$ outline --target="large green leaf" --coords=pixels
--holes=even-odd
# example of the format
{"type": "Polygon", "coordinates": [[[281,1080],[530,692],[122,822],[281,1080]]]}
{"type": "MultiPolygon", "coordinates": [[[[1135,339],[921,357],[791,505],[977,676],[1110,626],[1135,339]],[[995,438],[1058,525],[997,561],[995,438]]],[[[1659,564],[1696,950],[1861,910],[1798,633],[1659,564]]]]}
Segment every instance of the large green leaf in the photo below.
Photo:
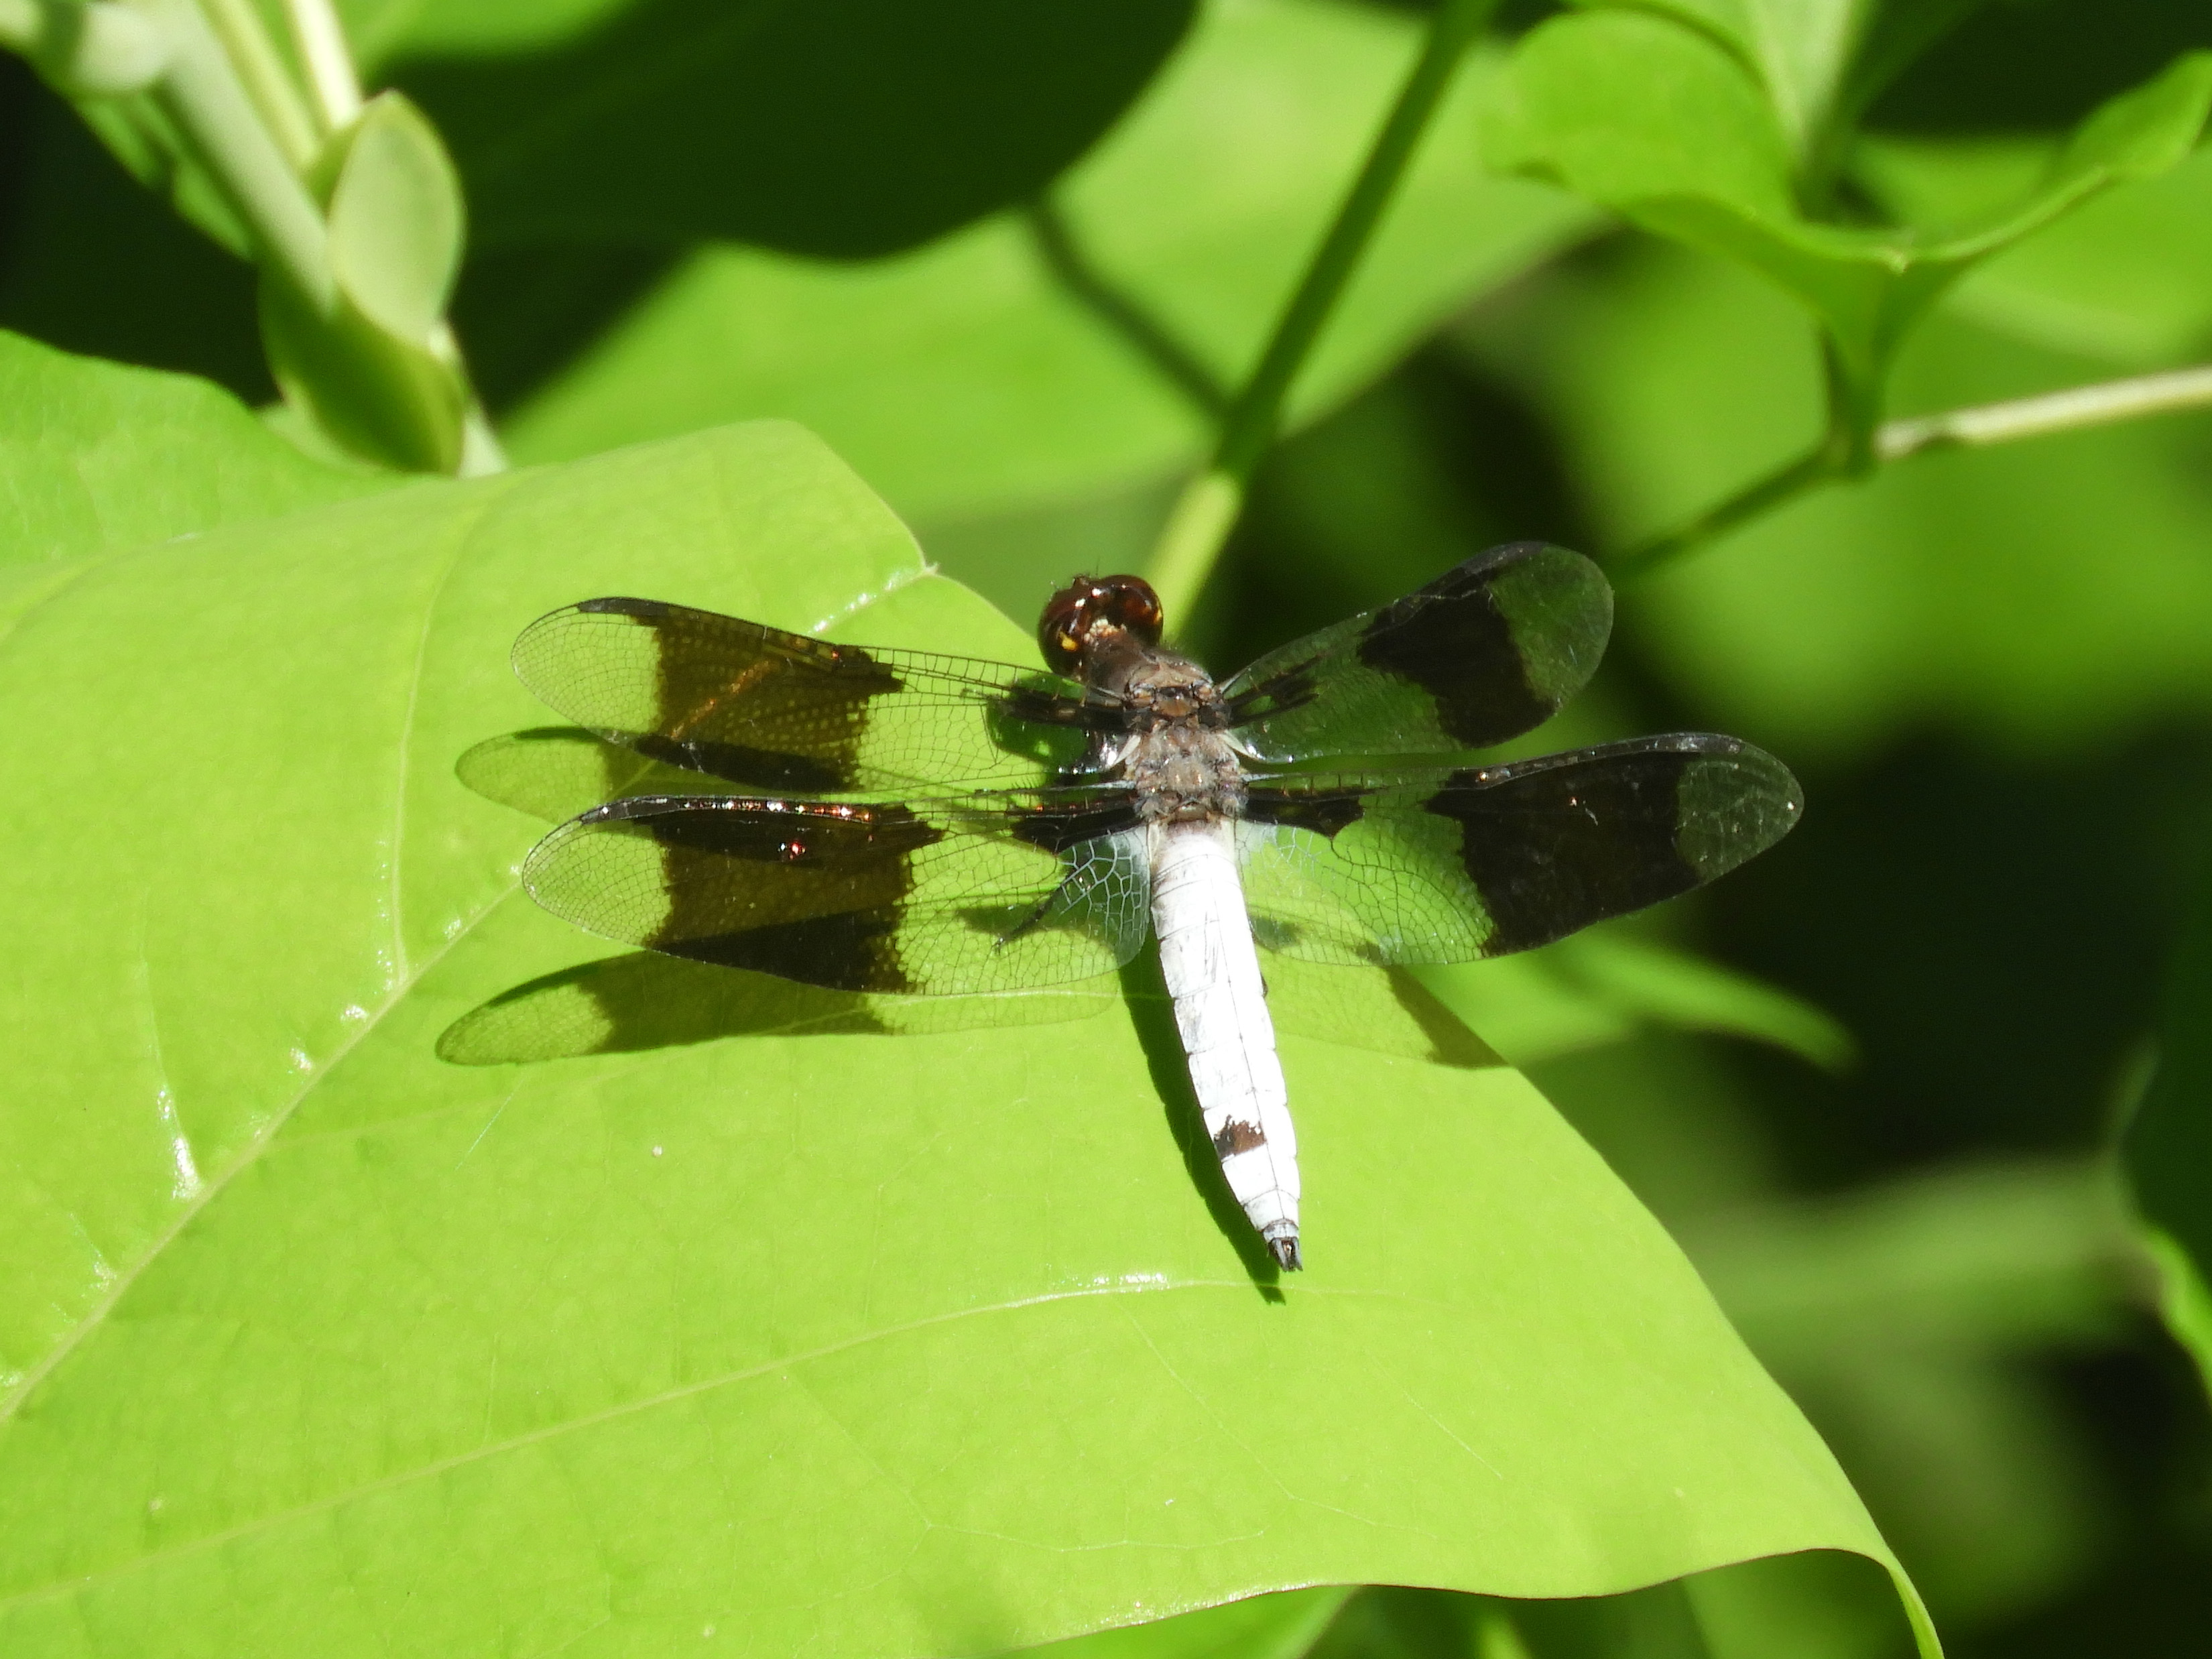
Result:
{"type": "Polygon", "coordinates": [[[0,907],[18,963],[3,1009],[0,1308],[0,1648],[12,1654],[695,1652],[703,1638],[875,1656],[997,1649],[1299,1583],[1383,1579],[1545,1596],[1615,1590],[1742,1557],[1827,1547],[1891,1560],[1820,1441],[1745,1353],[1668,1238],[1522,1079],[1476,1052],[1431,1064],[1285,1036],[1305,1150],[1313,1267],[1288,1285],[1267,1282],[1190,1121],[1172,1036],[1141,1000],[1077,1024],[921,1036],[768,1036],[526,1066],[449,1066],[433,1047],[456,1017],[504,989],[605,951],[518,897],[513,872],[538,825],[463,787],[454,760],[479,740],[544,720],[506,670],[507,644],[534,613],[597,590],[637,591],[889,641],[1013,655],[1021,634],[925,567],[900,525],[811,438],[769,422],[472,483],[441,483],[78,564],[0,640],[7,787],[40,809],[10,817],[0,907]]]}
{"type": "MultiPolygon", "coordinates": [[[[861,266],[820,264],[726,246],[701,252],[580,362],[513,416],[510,443],[525,459],[563,459],[739,417],[790,416],[821,432],[907,515],[937,520],[1100,490],[1195,461],[1209,437],[1205,414],[1144,356],[1057,282],[1020,222],[1003,218],[904,258],[861,266]]],[[[1152,311],[1218,378],[1233,376],[1253,356],[1357,163],[1418,43],[1409,19],[1313,0],[1218,5],[1140,107],[1064,185],[1066,215],[1100,272],[1152,311]]],[[[1553,191],[1483,174],[1474,151],[1473,75],[1446,106],[1297,393],[1304,411],[1339,398],[1474,293],[1516,273],[1589,226],[1589,212],[1553,191]]]]}
{"type": "Polygon", "coordinates": [[[1854,1555],[1816,1552],[1736,1564],[1666,1583],[1609,1596],[1532,1601],[1392,1586],[1306,1589],[1252,1598],[1139,1626],[1111,1629],[1037,1650],[1039,1659],[1894,1659],[1910,1643],[1890,1581],[1874,1564],[1854,1555]]]}
{"type": "Polygon", "coordinates": [[[2114,98],[2083,122],[2029,198],[1994,216],[1963,224],[1867,229],[1812,222],[1793,201],[1791,149],[1771,101],[1739,60],[1706,35],[1657,16],[1611,10],[1553,19],[1523,39],[1491,111],[1486,141],[1496,164],[1553,178],[1652,230],[1744,263],[1790,293],[1824,322],[1863,422],[1877,410],[1879,381],[1897,345],[1942,292],[1971,265],[2048,223],[2117,181],[2149,177],[2172,167],[2190,152],[2212,104],[2212,53],[2187,53],[2154,80],[2114,98]]]}
{"type": "Polygon", "coordinates": [[[390,479],[316,463],[270,432],[230,395],[204,381],[76,357],[0,331],[0,566],[108,551],[343,499],[386,487],[390,479]]]}
{"type": "Polygon", "coordinates": [[[1304,1659],[1322,1641],[1342,1612],[1350,1592],[1346,1587],[1317,1587],[1247,1598],[1141,1625],[1111,1627],[1049,1644],[1038,1651],[1039,1659],[1304,1659]]]}

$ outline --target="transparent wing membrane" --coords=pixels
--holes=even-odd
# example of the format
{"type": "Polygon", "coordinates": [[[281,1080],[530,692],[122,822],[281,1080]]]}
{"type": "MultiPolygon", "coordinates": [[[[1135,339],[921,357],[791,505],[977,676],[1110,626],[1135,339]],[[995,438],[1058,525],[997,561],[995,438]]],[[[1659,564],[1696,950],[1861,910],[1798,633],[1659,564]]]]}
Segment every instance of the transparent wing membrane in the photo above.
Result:
{"type": "Polygon", "coordinates": [[[1093,731],[1118,729],[1120,704],[1067,679],[1008,665],[940,655],[836,645],[714,613],[649,600],[610,598],[588,601],[543,617],[519,637],[513,654],[517,675],[546,703],[583,726],[657,761],[754,787],[818,795],[920,786],[1045,784],[1059,774],[1087,770],[1093,731]]]}
{"type": "Polygon", "coordinates": [[[1650,738],[1492,768],[1279,780],[1253,786],[1242,839],[1248,904],[1262,947],[1310,960],[1411,964],[1466,960],[1528,949],[1702,885],[1774,844],[1795,823],[1802,802],[1795,779],[1774,757],[1730,738],[1693,733],[1650,738]]]}
{"type": "Polygon", "coordinates": [[[995,991],[1068,981],[1111,971],[1142,945],[1148,923],[1148,878],[1127,791],[1105,789],[978,793],[892,803],[856,804],[738,797],[648,797],[617,801],[574,818],[544,840],[525,864],[524,884],[549,909],[599,934],[683,957],[769,972],[831,989],[919,995],[995,991]]]}
{"type": "Polygon", "coordinates": [[[1492,746],[1534,728],[1585,685],[1603,653],[1613,617],[1610,588],[1594,563],[1566,550],[1535,542],[1492,548],[1410,595],[1294,641],[1251,664],[1225,684],[1236,742],[1257,759],[1285,763],[1322,756],[1443,756],[1492,746]]]}

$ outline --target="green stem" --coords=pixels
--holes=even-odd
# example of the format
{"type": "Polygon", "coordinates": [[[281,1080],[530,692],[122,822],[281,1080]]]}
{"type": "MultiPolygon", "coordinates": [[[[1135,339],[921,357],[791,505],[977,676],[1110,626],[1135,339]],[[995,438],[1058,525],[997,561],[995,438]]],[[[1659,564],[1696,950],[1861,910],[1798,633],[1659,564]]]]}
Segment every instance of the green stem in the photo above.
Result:
{"type": "Polygon", "coordinates": [[[1831,442],[1825,437],[1814,449],[1759,478],[1674,531],[1637,546],[1605,563],[1607,572],[1616,582],[1643,578],[1743,525],[1846,474],[1831,442]]]}
{"type": "Polygon", "coordinates": [[[321,313],[327,314],[335,304],[335,288],[328,264],[326,233],[320,212],[250,100],[218,41],[195,8],[173,3],[157,14],[173,40],[171,63],[153,93],[156,102],[191,147],[254,243],[258,262],[321,313]]]}
{"type": "Polygon", "coordinates": [[[1879,464],[1873,442],[1881,394],[1880,380],[1869,374],[1854,374],[1841,357],[1832,337],[1822,340],[1826,408],[1825,430],[1812,449],[1753,482],[1674,532],[1637,546],[1606,562],[1615,581],[1640,579],[1800,496],[1841,478],[1866,476],[1879,464]]]}
{"type": "Polygon", "coordinates": [[[305,174],[321,143],[317,126],[251,0],[199,0],[204,15],[221,42],[240,82],[294,171],[305,174]]]}
{"type": "Polygon", "coordinates": [[[472,477],[505,471],[510,463],[470,378],[449,322],[441,319],[434,327],[430,343],[433,353],[447,364],[468,390],[463,420],[461,452],[456,471],[458,477],[472,477]]]}
{"type": "Polygon", "coordinates": [[[0,0],[0,46],[14,51],[34,64],[42,76],[68,96],[112,97],[144,91],[162,71],[171,53],[167,36],[154,20],[128,7],[102,0],[0,0]]]}
{"type": "Polygon", "coordinates": [[[1170,619],[1187,618],[1237,519],[1251,476],[1277,434],[1285,399],[1360,259],[1469,42],[1480,32],[1495,0],[1443,0],[1431,16],[1425,40],[1357,176],[1282,313],[1255,367],[1229,407],[1209,465],[1188,488],[1157,545],[1149,573],[1170,619]]]}
{"type": "Polygon", "coordinates": [[[1984,446],[2169,412],[2212,406],[2212,364],[2074,387],[2048,394],[1887,422],[1877,431],[1875,451],[1884,463],[1903,459],[1937,447],[1984,446]]]}
{"type": "Polygon", "coordinates": [[[1194,477],[1176,500],[1147,564],[1147,578],[1159,596],[1172,633],[1178,632],[1188,617],[1242,508],[1243,492],[1241,483],[1221,472],[1208,471],[1194,477]]]}
{"type": "Polygon", "coordinates": [[[324,133],[334,133],[348,126],[361,112],[362,99],[358,76],[338,18],[330,0],[286,0],[286,12],[295,50],[303,68],[324,133]]]}
{"type": "Polygon", "coordinates": [[[1617,580],[1640,579],[1809,491],[1929,451],[1960,447],[1984,447],[2172,412],[2212,408],[2212,364],[2081,386],[2039,396],[1887,421],[1875,429],[1864,448],[1869,465],[1857,464],[1848,439],[1834,428],[1813,450],[1751,483],[1688,523],[1607,562],[1607,568],[1617,580]]]}

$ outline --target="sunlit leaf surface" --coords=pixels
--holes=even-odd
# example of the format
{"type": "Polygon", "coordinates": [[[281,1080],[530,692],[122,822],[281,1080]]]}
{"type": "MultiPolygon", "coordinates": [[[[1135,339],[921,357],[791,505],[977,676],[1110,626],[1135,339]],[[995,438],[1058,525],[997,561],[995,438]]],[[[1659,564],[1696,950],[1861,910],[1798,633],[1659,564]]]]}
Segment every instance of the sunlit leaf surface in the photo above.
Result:
{"type": "Polygon", "coordinates": [[[386,487],[390,479],[313,462],[265,428],[228,394],[204,381],[70,356],[0,331],[0,565],[48,562],[123,548],[337,501],[386,487]]]}
{"type": "MultiPolygon", "coordinates": [[[[1726,43],[1756,71],[1793,149],[1802,152],[1818,135],[1875,7],[1869,0],[1651,0],[1643,8],[1670,15],[1726,43]]],[[[1621,0],[1580,0],[1595,9],[1621,0]]]]}
{"type": "Polygon", "coordinates": [[[561,601],[626,589],[891,643],[1018,654],[1021,634],[922,565],[898,523],[811,438],[763,423],[472,484],[437,484],[79,564],[0,641],[1,763],[12,799],[0,909],[18,968],[4,1006],[0,1310],[0,1650],[13,1654],[694,1653],[713,1640],[857,1656],[964,1653],[1043,1640],[1299,1583],[1386,1580],[1548,1597],[1617,1590],[1741,1558],[1826,1546],[1889,1559],[1826,1449],[1742,1349],[1666,1236],[1521,1078],[1475,1049],[1435,1064],[1285,1036],[1307,1171],[1311,1270],[1281,1285],[1262,1275],[1191,1119],[1165,1021],[1139,997],[1081,1022],[923,1036],[769,1036],[523,1064],[450,1065],[434,1049],[455,1019],[501,992],[606,952],[518,896],[513,869],[540,825],[463,785],[455,761],[484,738],[544,724],[505,660],[520,625],[561,601]]]}

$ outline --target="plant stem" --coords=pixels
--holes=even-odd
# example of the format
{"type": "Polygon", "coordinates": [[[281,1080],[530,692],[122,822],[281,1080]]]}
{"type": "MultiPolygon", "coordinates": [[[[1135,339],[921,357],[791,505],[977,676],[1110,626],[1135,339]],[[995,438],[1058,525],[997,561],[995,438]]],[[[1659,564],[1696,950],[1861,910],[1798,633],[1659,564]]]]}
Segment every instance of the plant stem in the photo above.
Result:
{"type": "MultiPolygon", "coordinates": [[[[1948,447],[1983,447],[2170,412],[2212,407],[2212,364],[2078,386],[2051,393],[1885,422],[1873,434],[1870,459],[1881,465],[1948,447]]],[[[1865,471],[1851,465],[1847,449],[1832,430],[1813,450],[1756,481],[1680,527],[1606,562],[1616,580],[1639,579],[1808,491],[1865,471]]]]}
{"type": "Polygon", "coordinates": [[[1186,621],[1242,507],[1242,484],[1222,472],[1208,470],[1194,477],[1177,498],[1148,562],[1146,576],[1160,597],[1171,635],[1186,621]]]}
{"type": "Polygon", "coordinates": [[[1285,398],[1360,259],[1467,46],[1485,25],[1495,0],[1443,0],[1431,16],[1425,40],[1358,173],[1277,322],[1265,349],[1229,407],[1211,461],[1187,488],[1156,547],[1148,573],[1172,622],[1186,620],[1237,517],[1251,475],[1277,435],[1285,398]]]}
{"type": "Polygon", "coordinates": [[[25,57],[49,82],[70,96],[112,97],[144,91],[165,67],[170,53],[167,34],[153,18],[129,7],[106,0],[0,0],[0,45],[25,57]]]}
{"type": "Polygon", "coordinates": [[[330,0],[286,0],[286,10],[292,36],[325,134],[342,131],[359,115],[363,103],[359,80],[339,20],[330,0]]]}
{"type": "Polygon", "coordinates": [[[1988,445],[2158,414],[2212,405],[2212,364],[2070,388],[2044,395],[1890,421],[1881,427],[1875,440],[1876,453],[1884,462],[1898,460],[1935,448],[1988,445]]]}
{"type": "Polygon", "coordinates": [[[1813,449],[1759,478],[1674,532],[1638,545],[1626,553],[1605,562],[1605,569],[1616,582],[1640,579],[1788,501],[1846,475],[1830,441],[1825,437],[1813,449]]]}
{"type": "Polygon", "coordinates": [[[304,173],[313,161],[321,140],[316,125],[250,0],[199,0],[204,13],[223,46],[238,78],[294,171],[304,173]]]}
{"type": "Polygon", "coordinates": [[[263,121],[210,29],[194,7],[173,3],[159,13],[173,40],[173,58],[153,94],[158,105],[179,129],[255,243],[261,264],[321,312],[328,313],[335,301],[335,287],[327,260],[325,226],[316,204],[263,121]]]}
{"type": "Polygon", "coordinates": [[[509,462],[479,397],[469,380],[466,367],[449,321],[442,319],[433,328],[430,343],[433,353],[448,366],[467,387],[467,401],[463,418],[461,449],[456,475],[462,477],[482,477],[507,471],[509,462]]]}

